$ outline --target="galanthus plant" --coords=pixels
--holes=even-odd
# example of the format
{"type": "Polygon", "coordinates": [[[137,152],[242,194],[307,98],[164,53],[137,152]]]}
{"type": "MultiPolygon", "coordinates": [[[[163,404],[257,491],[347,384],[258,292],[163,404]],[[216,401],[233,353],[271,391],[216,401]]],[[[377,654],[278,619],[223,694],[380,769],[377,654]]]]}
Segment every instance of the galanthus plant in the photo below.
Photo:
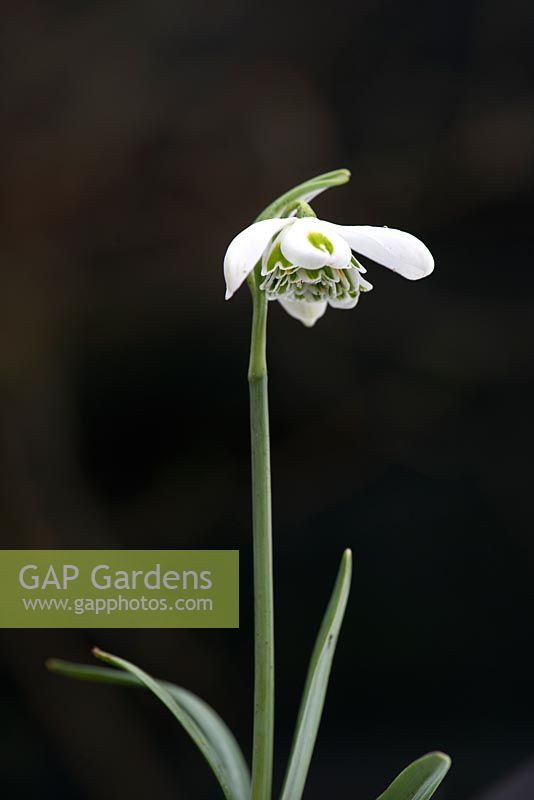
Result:
{"type": "MultiPolygon", "coordinates": [[[[270,800],[274,797],[272,785],[274,729],[274,632],[270,461],[266,349],[267,303],[276,299],[290,315],[310,327],[323,315],[328,307],[351,310],[372,286],[363,276],[366,271],[352,251],[415,281],[430,274],[435,264],[427,247],[411,234],[389,228],[341,225],[317,219],[309,203],[326,189],[347,183],[350,176],[347,170],[339,170],[313,178],[287,192],[272,203],[230,243],[224,261],[227,299],[247,280],[251,295],[253,310],[249,373],[252,468],[255,638],[255,690],[251,772],[233,734],[212,708],[188,690],[152,677],[128,661],[95,648],[94,655],[109,666],[88,666],[60,661],[49,661],[49,669],[70,677],[147,688],[169,709],[204,755],[214,773],[227,800],[270,800]]],[[[280,800],[300,800],[303,795],[322,714],[335,649],[347,602],[351,579],[351,551],[344,552],[338,574],[311,656],[280,800]]],[[[448,756],[433,751],[410,764],[388,787],[378,800],[429,800],[451,766],[448,756]]]]}

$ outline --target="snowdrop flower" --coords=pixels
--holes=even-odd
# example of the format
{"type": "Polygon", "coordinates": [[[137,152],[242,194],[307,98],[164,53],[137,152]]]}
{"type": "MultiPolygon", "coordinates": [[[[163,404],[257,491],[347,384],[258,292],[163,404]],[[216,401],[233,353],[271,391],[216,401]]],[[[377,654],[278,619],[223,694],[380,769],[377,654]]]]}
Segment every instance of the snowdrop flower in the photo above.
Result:
{"type": "Polygon", "coordinates": [[[258,285],[260,291],[265,291],[269,300],[277,300],[290,315],[311,328],[329,306],[348,310],[356,305],[361,293],[371,290],[373,286],[362,276],[366,271],[353,254],[354,250],[410,280],[417,280],[430,274],[434,267],[433,257],[425,245],[413,235],[399,230],[383,227],[338,225],[307,216],[263,220],[252,224],[235,237],[228,247],[224,261],[224,271],[226,282],[226,299],[230,299],[261,259],[261,279],[258,285]]]}

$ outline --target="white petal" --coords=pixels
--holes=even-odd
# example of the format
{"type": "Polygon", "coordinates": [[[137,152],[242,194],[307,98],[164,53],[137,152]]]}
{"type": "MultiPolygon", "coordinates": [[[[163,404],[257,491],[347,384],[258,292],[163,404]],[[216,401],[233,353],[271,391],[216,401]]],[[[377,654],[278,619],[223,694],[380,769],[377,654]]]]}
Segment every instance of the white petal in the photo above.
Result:
{"type": "Polygon", "coordinates": [[[327,308],[327,302],[320,301],[316,302],[298,301],[278,298],[278,300],[287,313],[294,318],[299,320],[307,327],[312,327],[319,318],[323,316],[327,308]]]}
{"type": "Polygon", "coordinates": [[[230,299],[247,277],[261,257],[271,238],[285,226],[294,223],[294,219],[283,219],[277,218],[254,223],[245,229],[234,238],[227,249],[224,261],[224,272],[227,290],[225,299],[230,299]]]}
{"type": "Polygon", "coordinates": [[[416,280],[427,276],[434,270],[434,260],[428,248],[417,238],[406,232],[385,227],[359,226],[345,226],[330,224],[331,228],[344,237],[352,249],[365,256],[411,280],[416,280]]]}
{"type": "Polygon", "coordinates": [[[358,293],[354,298],[348,297],[340,300],[331,298],[328,301],[329,305],[335,308],[339,309],[346,310],[354,308],[357,304],[359,300],[360,294],[358,293]]]}
{"type": "Polygon", "coordinates": [[[312,217],[295,219],[293,225],[282,233],[280,240],[281,251],[285,258],[292,263],[308,269],[316,269],[323,266],[331,266],[337,268],[347,267],[351,260],[351,250],[344,238],[332,230],[334,226],[312,217]]]}

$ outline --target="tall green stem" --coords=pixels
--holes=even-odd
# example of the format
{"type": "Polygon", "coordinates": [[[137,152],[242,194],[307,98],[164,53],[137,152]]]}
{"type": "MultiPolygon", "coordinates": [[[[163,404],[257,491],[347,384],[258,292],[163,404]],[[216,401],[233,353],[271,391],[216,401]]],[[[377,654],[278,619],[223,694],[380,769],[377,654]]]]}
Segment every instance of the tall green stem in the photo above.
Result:
{"type": "MultiPolygon", "coordinates": [[[[253,300],[253,317],[249,371],[252,458],[255,622],[255,682],[252,781],[252,800],[271,800],[273,757],[274,711],[274,649],[271,496],[269,429],[266,350],[267,297],[259,289],[260,275],[258,266],[247,278],[253,300]]],[[[317,176],[288,191],[272,203],[257,217],[256,221],[286,216],[300,208],[300,213],[313,213],[307,204],[325,189],[347,183],[351,175],[348,170],[342,169],[317,176]]]]}
{"type": "Polygon", "coordinates": [[[270,800],[272,784],[274,719],[274,649],[271,496],[269,429],[266,347],[267,300],[265,293],[254,289],[252,293],[254,305],[249,370],[252,467],[254,570],[255,616],[255,677],[254,722],[252,777],[252,800],[270,800]]]}

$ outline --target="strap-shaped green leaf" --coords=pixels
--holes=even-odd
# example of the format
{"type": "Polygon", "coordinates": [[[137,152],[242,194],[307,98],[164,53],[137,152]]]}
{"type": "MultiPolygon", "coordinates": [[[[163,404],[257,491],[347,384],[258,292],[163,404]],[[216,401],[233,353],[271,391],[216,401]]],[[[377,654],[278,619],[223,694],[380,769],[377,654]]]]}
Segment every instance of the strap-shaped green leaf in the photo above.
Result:
{"type": "Polygon", "coordinates": [[[377,800],[428,800],[434,793],[444,778],[449,769],[452,760],[446,755],[439,752],[432,752],[415,761],[400,773],[397,777],[377,800]]]}
{"type": "Polygon", "coordinates": [[[319,175],[293,188],[282,195],[270,204],[260,213],[256,219],[258,221],[285,216],[284,212],[292,205],[299,201],[309,203],[319,194],[329,188],[342,185],[346,183],[350,180],[350,172],[346,169],[341,169],[319,175]]]}
{"type": "Polygon", "coordinates": [[[352,565],[351,550],[346,550],[342,558],[335,586],[319,632],[311,658],[296,726],[290,759],[280,800],[300,800],[304,789],[320,722],[337,640],[343,619],[350,588],[352,565]]]}
{"type": "Polygon", "coordinates": [[[167,682],[156,680],[128,661],[103,652],[95,648],[94,655],[119,669],[115,669],[77,664],[58,660],[47,661],[47,667],[52,671],[65,676],[79,679],[135,687],[144,687],[150,690],[171,712],[196,744],[210,765],[219,782],[227,800],[250,800],[250,777],[249,770],[241,750],[231,731],[220,717],[210,706],[197,696],[186,689],[167,682]]]}

